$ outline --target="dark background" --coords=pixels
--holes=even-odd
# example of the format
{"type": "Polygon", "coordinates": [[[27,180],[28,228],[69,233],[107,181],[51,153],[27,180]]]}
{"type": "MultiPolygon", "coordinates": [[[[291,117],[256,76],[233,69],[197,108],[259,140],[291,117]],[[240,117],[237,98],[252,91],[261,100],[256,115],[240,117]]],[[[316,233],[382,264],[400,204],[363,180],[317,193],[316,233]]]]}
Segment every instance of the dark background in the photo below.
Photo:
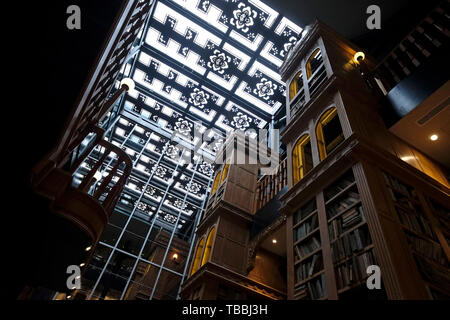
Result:
{"type": "MultiPolygon", "coordinates": [[[[4,222],[4,243],[11,252],[6,260],[4,275],[13,280],[13,289],[6,293],[15,298],[33,270],[33,262],[40,259],[41,238],[46,231],[45,221],[41,219],[42,214],[34,204],[35,199],[29,187],[30,169],[56,145],[68,120],[68,116],[105,39],[122,2],[118,0],[48,0],[44,1],[22,1],[3,11],[3,15],[10,16],[3,30],[4,75],[7,85],[2,85],[5,99],[2,104],[3,114],[3,164],[4,204],[3,215],[13,220],[4,222]],[[66,26],[66,8],[73,3],[81,7],[81,30],[68,30],[66,26]]],[[[340,1],[332,0],[267,0],[266,2],[303,27],[312,22],[316,16],[357,43],[368,52],[379,58],[388,52],[438,1],[381,0],[377,1],[355,0],[340,1]],[[369,32],[365,27],[366,17],[365,9],[371,4],[380,4],[383,19],[382,30],[369,32]]]]}

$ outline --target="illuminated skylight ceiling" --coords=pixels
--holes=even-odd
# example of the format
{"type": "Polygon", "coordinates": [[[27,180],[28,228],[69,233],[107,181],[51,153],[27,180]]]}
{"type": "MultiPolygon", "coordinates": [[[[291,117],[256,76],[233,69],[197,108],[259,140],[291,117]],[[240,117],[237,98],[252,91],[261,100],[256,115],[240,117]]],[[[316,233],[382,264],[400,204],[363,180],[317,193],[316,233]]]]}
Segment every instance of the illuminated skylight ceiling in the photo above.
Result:
{"type": "Polygon", "coordinates": [[[213,0],[162,0],[157,3],[147,28],[139,36],[143,43],[135,59],[131,59],[122,69],[123,75],[132,77],[136,83],[136,90],[129,91],[122,102],[123,107],[120,118],[106,139],[125,150],[134,162],[133,170],[121,196],[118,208],[131,213],[136,205],[138,217],[149,221],[156,213],[157,223],[174,225],[181,210],[180,220],[177,228],[182,235],[192,230],[195,217],[200,213],[209,190],[214,167],[212,163],[228,132],[234,130],[244,130],[264,128],[272,119],[272,115],[285,105],[285,86],[281,81],[277,71],[287,51],[295,42],[302,29],[280,15],[258,0],[213,0]],[[181,153],[190,156],[190,160],[180,161],[181,153]],[[200,140],[196,132],[203,135],[200,140]]]}
{"type": "MultiPolygon", "coordinates": [[[[259,0],[164,0],[157,3],[148,29],[144,34],[144,47],[140,52],[133,78],[147,96],[146,105],[161,105],[157,113],[154,107],[150,112],[151,116],[160,118],[162,111],[167,111],[163,117],[173,112],[179,113],[183,120],[190,122],[200,121],[208,128],[215,128],[223,134],[234,129],[242,130],[264,128],[275,112],[285,105],[285,87],[277,71],[287,51],[296,40],[302,29],[270,8],[259,0]]],[[[174,123],[166,123],[173,127],[174,123]]]]}

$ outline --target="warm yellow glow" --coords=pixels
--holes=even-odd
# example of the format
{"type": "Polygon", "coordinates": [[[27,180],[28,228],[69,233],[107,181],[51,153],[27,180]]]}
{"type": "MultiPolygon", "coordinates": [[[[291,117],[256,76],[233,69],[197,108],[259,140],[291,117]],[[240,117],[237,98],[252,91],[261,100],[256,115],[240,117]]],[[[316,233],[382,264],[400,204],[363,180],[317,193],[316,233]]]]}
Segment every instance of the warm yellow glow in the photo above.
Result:
{"type": "Polygon", "coordinates": [[[434,134],[430,136],[430,140],[433,141],[437,141],[439,138],[439,136],[435,134],[434,134]]]}
{"type": "Polygon", "coordinates": [[[312,60],[319,56],[321,52],[319,48],[315,50],[308,60],[306,64],[306,68],[307,78],[309,80],[313,74],[313,72],[311,64],[312,60]]]}
{"type": "Polygon", "coordinates": [[[365,54],[362,52],[356,52],[354,56],[354,60],[356,63],[360,63],[359,62],[364,60],[365,58],[365,54]]]}
{"type": "Polygon", "coordinates": [[[291,82],[289,88],[289,100],[291,101],[303,87],[302,81],[303,83],[302,75],[302,71],[298,72],[294,78],[291,82]]]}
{"type": "Polygon", "coordinates": [[[272,243],[275,244],[277,243],[277,240],[276,239],[272,239],[272,243]]]}
{"type": "Polygon", "coordinates": [[[172,259],[175,260],[179,259],[178,258],[178,254],[176,253],[175,253],[172,255],[172,259]]]}
{"type": "Polygon", "coordinates": [[[218,188],[221,176],[221,172],[219,171],[216,176],[214,181],[211,193],[211,195],[214,194],[217,189],[218,188]]]}
{"type": "Polygon", "coordinates": [[[85,251],[90,251],[92,248],[92,246],[87,246],[89,247],[86,247],[85,251]]]}
{"type": "Polygon", "coordinates": [[[80,267],[84,267],[85,265],[85,263],[81,263],[80,266],[80,267]]]}
{"type": "Polygon", "coordinates": [[[202,238],[199,242],[197,248],[196,253],[195,251],[194,261],[191,273],[192,276],[199,268],[200,266],[200,261],[202,256],[205,240],[205,238],[202,238]]]}
{"type": "Polygon", "coordinates": [[[293,168],[293,181],[295,185],[298,182],[303,178],[306,173],[305,162],[306,164],[304,148],[310,141],[310,136],[306,134],[300,138],[294,147],[292,156],[293,168]]]}
{"type": "Polygon", "coordinates": [[[216,228],[214,227],[213,227],[210,232],[208,236],[206,245],[202,260],[201,266],[202,266],[209,260],[211,253],[212,246],[214,241],[215,232],[216,228]]]}
{"type": "Polygon", "coordinates": [[[225,164],[222,174],[221,181],[220,180],[220,185],[224,182],[228,175],[228,173],[230,165],[228,162],[227,164],[225,164]]]}
{"type": "Polygon", "coordinates": [[[328,146],[326,145],[324,136],[323,129],[334,117],[338,116],[337,109],[333,107],[328,110],[320,119],[316,129],[317,142],[318,144],[320,159],[321,161],[327,157],[327,148],[330,148],[330,146],[339,144],[344,138],[342,133],[331,142],[330,142],[328,146]]]}

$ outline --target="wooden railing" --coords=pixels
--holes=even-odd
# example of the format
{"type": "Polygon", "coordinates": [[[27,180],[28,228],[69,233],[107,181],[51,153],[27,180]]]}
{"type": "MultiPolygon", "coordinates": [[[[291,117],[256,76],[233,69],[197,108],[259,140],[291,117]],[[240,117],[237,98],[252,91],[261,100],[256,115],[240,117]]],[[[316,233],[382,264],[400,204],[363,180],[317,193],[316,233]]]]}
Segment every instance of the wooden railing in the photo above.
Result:
{"type": "Polygon", "coordinates": [[[436,8],[417,26],[398,44],[376,68],[373,74],[382,83],[384,91],[388,92],[404,79],[415,71],[419,67],[423,64],[438,50],[448,45],[450,34],[449,27],[448,8],[449,6],[448,1],[444,1],[436,8]]]}
{"type": "Polygon", "coordinates": [[[155,1],[127,0],[124,4],[115,23],[90,75],[81,95],[78,100],[70,117],[67,129],[55,151],[51,154],[50,159],[58,164],[65,163],[73,150],[72,147],[79,144],[80,136],[84,135],[86,128],[89,127],[93,119],[100,121],[105,116],[108,111],[103,107],[107,100],[114,99],[110,95],[116,82],[121,68],[124,64],[127,57],[130,52],[140,30],[146,20],[155,1]]]}
{"type": "Polygon", "coordinates": [[[277,195],[281,191],[283,187],[287,185],[287,161],[285,158],[278,166],[275,170],[275,174],[271,175],[266,175],[260,178],[257,183],[256,191],[255,212],[259,210],[277,195]]]}

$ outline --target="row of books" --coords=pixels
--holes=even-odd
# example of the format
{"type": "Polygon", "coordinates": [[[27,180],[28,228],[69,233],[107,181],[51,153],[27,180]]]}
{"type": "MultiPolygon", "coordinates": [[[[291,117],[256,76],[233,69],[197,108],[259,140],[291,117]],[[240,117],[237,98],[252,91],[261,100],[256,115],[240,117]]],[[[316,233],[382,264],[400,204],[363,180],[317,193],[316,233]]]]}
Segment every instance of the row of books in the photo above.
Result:
{"type": "Polygon", "coordinates": [[[327,188],[324,192],[325,200],[327,201],[332,198],[340,192],[345,189],[350,185],[355,182],[354,176],[353,175],[351,171],[345,175],[339,180],[335,183],[327,188]]]}
{"type": "Polygon", "coordinates": [[[344,197],[343,197],[338,201],[332,203],[331,205],[327,206],[327,213],[328,219],[330,219],[335,216],[342,212],[344,210],[350,207],[356,203],[360,201],[360,197],[358,193],[350,191],[350,192],[346,193],[344,197]]]}
{"type": "Polygon", "coordinates": [[[320,238],[317,236],[312,236],[312,237],[299,244],[295,246],[295,251],[297,255],[298,258],[301,259],[312,252],[316,250],[321,247],[320,238]]]}
{"type": "Polygon", "coordinates": [[[318,215],[314,214],[312,217],[303,223],[298,227],[294,230],[294,242],[305,237],[306,236],[312,231],[318,228],[318,215]]]}
{"type": "Polygon", "coordinates": [[[340,289],[360,281],[368,277],[367,270],[368,266],[376,264],[374,256],[372,252],[373,251],[369,251],[357,256],[354,256],[349,260],[345,263],[337,267],[335,270],[337,285],[338,289],[340,289]]]}
{"type": "Polygon", "coordinates": [[[434,261],[444,265],[448,266],[448,262],[446,257],[440,244],[429,241],[422,239],[410,234],[406,233],[407,240],[411,248],[418,253],[434,261]]]}
{"type": "Polygon", "coordinates": [[[412,188],[402,183],[395,178],[385,173],[383,173],[383,175],[388,186],[392,186],[393,188],[402,192],[409,195],[413,195],[412,188]]]}
{"type": "Polygon", "coordinates": [[[364,226],[346,234],[331,244],[333,262],[337,262],[350,256],[354,253],[359,251],[367,247],[371,243],[370,236],[365,224],[364,226]]]}
{"type": "Polygon", "coordinates": [[[325,279],[325,275],[323,273],[322,275],[296,288],[295,293],[296,298],[301,300],[302,299],[312,299],[314,300],[319,299],[326,296],[327,294],[325,279]]]}
{"type": "Polygon", "coordinates": [[[449,293],[450,283],[450,273],[448,268],[440,268],[435,266],[431,264],[426,260],[416,256],[415,259],[421,273],[424,276],[425,280],[439,287],[444,289],[449,293]]]}
{"type": "Polygon", "coordinates": [[[304,280],[310,277],[318,272],[323,269],[323,260],[322,253],[316,253],[311,259],[306,259],[308,260],[303,263],[299,264],[296,268],[296,282],[299,282],[304,280]]]}
{"type": "Polygon", "coordinates": [[[362,206],[352,208],[352,209],[345,213],[340,217],[331,221],[328,227],[330,240],[331,241],[335,240],[339,235],[357,225],[361,223],[365,222],[365,219],[363,211],[362,206]]]}
{"type": "Polygon", "coordinates": [[[403,225],[418,233],[423,234],[433,239],[437,239],[434,231],[432,228],[428,219],[422,215],[418,214],[412,214],[405,211],[399,208],[397,211],[400,220],[403,225]]]}
{"type": "Polygon", "coordinates": [[[306,205],[300,208],[295,214],[294,224],[297,223],[308,216],[310,214],[317,209],[317,207],[316,200],[314,199],[310,201],[306,204],[306,205]]]}

